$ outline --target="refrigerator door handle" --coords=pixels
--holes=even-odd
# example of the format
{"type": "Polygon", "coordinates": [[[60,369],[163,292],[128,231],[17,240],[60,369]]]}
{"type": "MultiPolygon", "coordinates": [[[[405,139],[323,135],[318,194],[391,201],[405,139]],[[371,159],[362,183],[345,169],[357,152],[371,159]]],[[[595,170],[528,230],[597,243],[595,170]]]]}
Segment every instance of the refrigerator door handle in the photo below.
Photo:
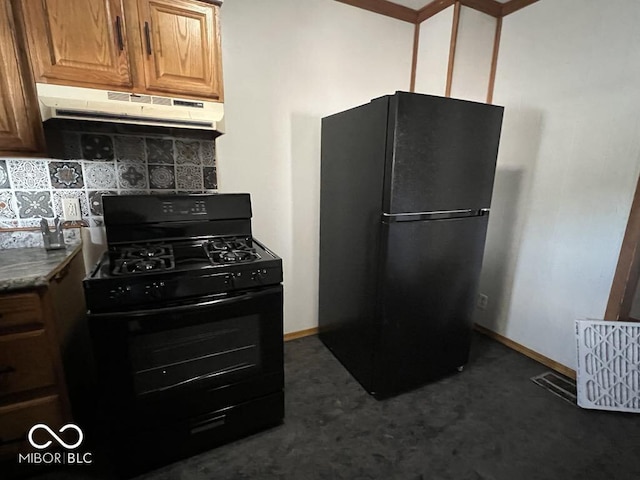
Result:
{"type": "Polygon", "coordinates": [[[449,219],[482,216],[488,215],[491,210],[487,208],[481,209],[469,209],[445,211],[422,212],[393,214],[383,213],[382,218],[383,222],[389,223],[415,221],[432,220],[449,219]]]}

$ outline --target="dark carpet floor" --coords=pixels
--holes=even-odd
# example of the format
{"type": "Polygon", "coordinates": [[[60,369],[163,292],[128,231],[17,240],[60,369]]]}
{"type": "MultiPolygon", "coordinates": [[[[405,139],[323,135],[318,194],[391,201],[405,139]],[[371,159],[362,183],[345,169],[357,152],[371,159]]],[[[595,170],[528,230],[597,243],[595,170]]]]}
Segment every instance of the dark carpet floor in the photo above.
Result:
{"type": "MultiPolygon", "coordinates": [[[[531,479],[640,480],[640,415],[584,410],[561,399],[532,382],[529,378],[545,371],[545,367],[483,336],[475,335],[471,361],[463,372],[404,395],[378,402],[366,393],[315,336],[286,343],[286,417],[283,425],[157,470],[139,478],[146,480],[263,479],[320,479],[527,480],[531,479]]],[[[49,473],[37,479],[70,478],[66,475],[49,473]]],[[[72,478],[105,478],[83,475],[72,478]]]]}

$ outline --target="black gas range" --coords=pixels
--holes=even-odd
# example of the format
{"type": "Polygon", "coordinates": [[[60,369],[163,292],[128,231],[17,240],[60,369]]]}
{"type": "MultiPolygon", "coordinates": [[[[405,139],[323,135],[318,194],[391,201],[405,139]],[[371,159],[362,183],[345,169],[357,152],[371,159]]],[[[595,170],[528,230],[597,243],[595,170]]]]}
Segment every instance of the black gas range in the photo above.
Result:
{"type": "Polygon", "coordinates": [[[283,382],[282,260],[252,236],[250,196],[246,194],[220,194],[216,195],[144,195],[103,197],[104,216],[107,235],[107,250],[84,283],[90,329],[106,435],[111,441],[115,458],[134,473],[204,450],[282,421],[284,414],[283,382]]]}

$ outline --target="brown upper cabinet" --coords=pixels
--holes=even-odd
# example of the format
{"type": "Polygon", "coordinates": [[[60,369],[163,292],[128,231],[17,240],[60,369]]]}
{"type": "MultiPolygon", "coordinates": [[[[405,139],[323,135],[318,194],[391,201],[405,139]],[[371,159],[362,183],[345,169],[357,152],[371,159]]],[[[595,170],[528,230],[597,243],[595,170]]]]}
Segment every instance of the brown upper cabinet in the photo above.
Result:
{"type": "Polygon", "coordinates": [[[184,0],[20,0],[29,47],[36,82],[110,89],[139,93],[160,93],[222,101],[222,83],[217,2],[184,0]]]}
{"type": "Polygon", "coordinates": [[[137,0],[144,40],[144,68],[145,86],[147,90],[184,94],[200,95],[209,98],[221,98],[219,37],[218,20],[218,9],[208,5],[186,0],[137,0]]]}
{"type": "Polygon", "coordinates": [[[0,0],[0,63],[2,70],[0,77],[0,155],[8,154],[30,154],[41,152],[44,148],[44,142],[41,123],[33,84],[26,61],[22,51],[19,47],[19,37],[13,17],[12,6],[9,0],[0,0]]]}
{"type": "Polygon", "coordinates": [[[128,57],[126,37],[124,33],[124,9],[122,0],[22,0],[21,4],[36,82],[64,84],[73,84],[78,83],[114,87],[129,87],[133,86],[128,57]]]}

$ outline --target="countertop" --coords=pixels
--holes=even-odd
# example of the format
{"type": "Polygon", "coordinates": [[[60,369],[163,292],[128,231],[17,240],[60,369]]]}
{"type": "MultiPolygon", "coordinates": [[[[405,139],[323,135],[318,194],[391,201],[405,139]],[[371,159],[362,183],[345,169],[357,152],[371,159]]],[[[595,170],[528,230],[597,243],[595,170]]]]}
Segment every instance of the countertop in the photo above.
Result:
{"type": "Polygon", "coordinates": [[[8,292],[14,290],[46,286],[52,278],[68,264],[74,256],[81,253],[82,245],[78,244],[68,245],[65,250],[57,250],[47,251],[43,248],[13,248],[0,250],[0,292],[8,292]]]}

